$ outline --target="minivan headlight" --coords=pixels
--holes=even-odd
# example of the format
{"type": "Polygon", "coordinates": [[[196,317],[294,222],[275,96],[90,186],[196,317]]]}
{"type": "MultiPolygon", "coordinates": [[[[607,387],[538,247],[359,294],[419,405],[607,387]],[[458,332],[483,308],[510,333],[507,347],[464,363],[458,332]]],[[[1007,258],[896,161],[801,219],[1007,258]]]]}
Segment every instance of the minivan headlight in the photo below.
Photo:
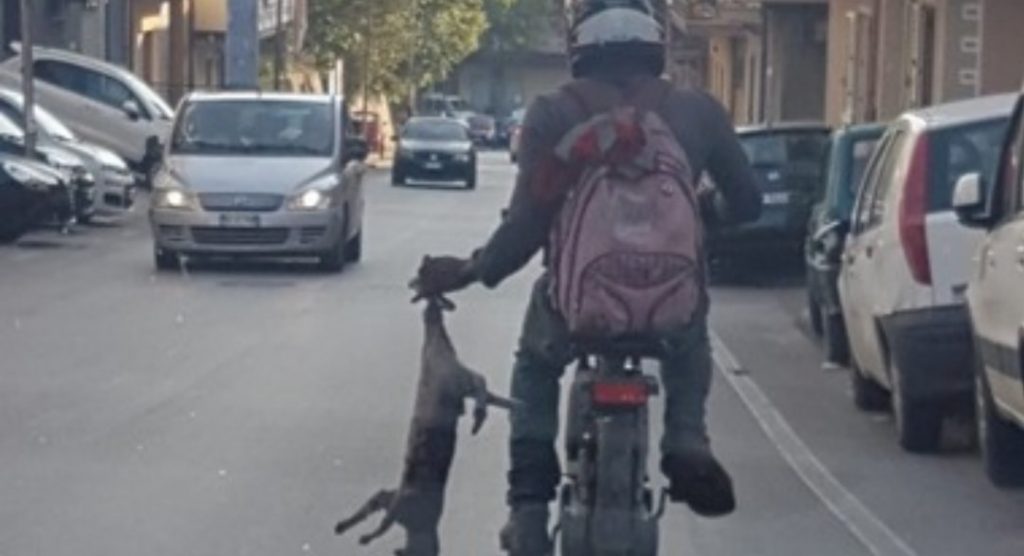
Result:
{"type": "Polygon", "coordinates": [[[153,204],[155,208],[178,210],[195,210],[198,204],[193,194],[181,188],[173,188],[162,189],[154,191],[153,204]]]}
{"type": "Polygon", "coordinates": [[[292,197],[288,205],[289,210],[305,211],[318,210],[325,210],[331,206],[331,197],[325,192],[319,189],[308,189],[292,197]]]}

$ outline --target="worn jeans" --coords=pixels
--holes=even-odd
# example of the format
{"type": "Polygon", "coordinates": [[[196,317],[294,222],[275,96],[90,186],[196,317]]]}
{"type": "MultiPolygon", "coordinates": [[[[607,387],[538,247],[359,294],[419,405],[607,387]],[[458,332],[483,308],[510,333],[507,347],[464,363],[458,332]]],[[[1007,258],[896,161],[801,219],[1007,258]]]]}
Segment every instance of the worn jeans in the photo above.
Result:
{"type": "MultiPolygon", "coordinates": [[[[552,308],[548,294],[549,280],[544,275],[535,284],[523,327],[513,372],[511,396],[523,404],[511,417],[510,466],[508,501],[513,505],[529,502],[549,502],[554,499],[561,476],[560,466],[555,446],[559,429],[560,381],[566,368],[574,358],[564,320],[552,308]]],[[[696,319],[675,337],[666,339],[670,347],[668,355],[661,361],[661,373],[666,402],[664,434],[660,444],[663,454],[676,453],[689,447],[707,448],[708,440],[705,422],[706,404],[712,376],[711,352],[707,324],[707,303],[705,299],[696,319]]]]}

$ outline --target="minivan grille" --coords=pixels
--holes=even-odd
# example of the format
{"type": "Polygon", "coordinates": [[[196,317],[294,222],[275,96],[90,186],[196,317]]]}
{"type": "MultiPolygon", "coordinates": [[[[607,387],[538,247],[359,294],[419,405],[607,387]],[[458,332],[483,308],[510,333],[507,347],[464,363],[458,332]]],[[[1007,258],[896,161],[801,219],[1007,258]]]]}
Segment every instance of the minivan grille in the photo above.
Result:
{"type": "Polygon", "coordinates": [[[198,196],[203,209],[208,211],[231,212],[235,211],[244,212],[265,212],[276,211],[282,206],[284,199],[283,195],[270,194],[227,193],[205,193],[198,196]]]}
{"type": "Polygon", "coordinates": [[[278,245],[283,244],[288,240],[289,228],[230,228],[208,227],[192,227],[191,232],[194,240],[197,244],[214,245],[278,245]]]}

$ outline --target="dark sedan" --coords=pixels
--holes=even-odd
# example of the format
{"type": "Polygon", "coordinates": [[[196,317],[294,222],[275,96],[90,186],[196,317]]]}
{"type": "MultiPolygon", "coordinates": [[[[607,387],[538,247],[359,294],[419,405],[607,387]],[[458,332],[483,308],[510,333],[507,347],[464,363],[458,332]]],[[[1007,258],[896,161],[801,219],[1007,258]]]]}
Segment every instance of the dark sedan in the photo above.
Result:
{"type": "Polygon", "coordinates": [[[44,219],[56,216],[58,220],[65,221],[70,217],[72,209],[70,184],[66,181],[61,173],[42,163],[16,155],[0,153],[0,243],[15,241],[24,233],[44,219]]]}
{"type": "Polygon", "coordinates": [[[393,185],[403,185],[421,182],[445,182],[456,181],[465,183],[466,189],[474,189],[477,181],[477,158],[475,149],[466,127],[457,121],[451,119],[431,117],[420,117],[409,120],[403,128],[399,140],[392,172],[393,185]]]}
{"type": "Polygon", "coordinates": [[[811,208],[815,201],[823,173],[822,162],[829,140],[829,128],[823,124],[811,123],[788,123],[738,129],[739,139],[759,180],[763,197],[763,210],[760,218],[755,222],[736,227],[723,228],[712,231],[708,239],[710,255],[720,263],[762,255],[795,257],[800,253],[811,208]]]}
{"type": "Polygon", "coordinates": [[[867,124],[840,129],[833,134],[824,179],[824,188],[818,204],[814,206],[808,227],[808,235],[805,245],[805,257],[810,321],[815,332],[823,335],[828,363],[842,365],[847,364],[849,351],[837,288],[837,282],[841,255],[855,198],[864,170],[877,142],[886,128],[880,124],[867,124]]]}

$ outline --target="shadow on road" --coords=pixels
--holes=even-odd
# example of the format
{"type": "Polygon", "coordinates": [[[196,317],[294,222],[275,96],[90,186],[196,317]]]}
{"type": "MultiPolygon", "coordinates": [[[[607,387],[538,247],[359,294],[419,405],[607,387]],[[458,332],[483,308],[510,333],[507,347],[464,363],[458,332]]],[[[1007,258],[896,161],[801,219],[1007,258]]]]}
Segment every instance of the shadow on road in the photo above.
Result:
{"type": "Polygon", "coordinates": [[[803,286],[805,282],[805,272],[802,259],[798,257],[761,257],[742,260],[718,261],[712,261],[710,273],[712,285],[718,287],[743,288],[790,288],[803,286]]]}

